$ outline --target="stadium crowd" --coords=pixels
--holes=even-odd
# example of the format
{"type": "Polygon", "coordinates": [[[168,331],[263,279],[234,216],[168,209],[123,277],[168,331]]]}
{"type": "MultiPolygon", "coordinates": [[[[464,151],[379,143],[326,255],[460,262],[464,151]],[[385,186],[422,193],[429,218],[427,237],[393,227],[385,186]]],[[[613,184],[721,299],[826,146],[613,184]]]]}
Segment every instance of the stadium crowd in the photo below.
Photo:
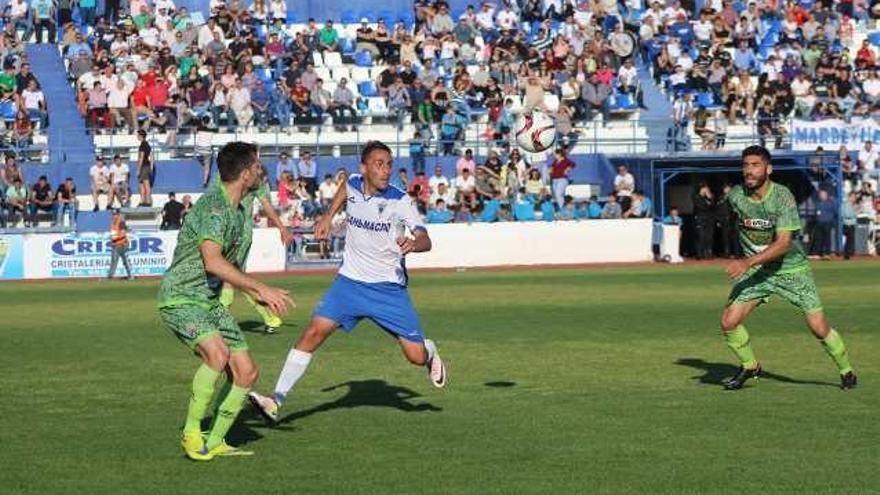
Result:
{"type": "MultiPolygon", "coordinates": [[[[600,113],[607,115],[612,94],[628,95],[632,111],[639,86],[638,73],[632,62],[634,35],[625,31],[618,2],[583,3],[551,2],[545,11],[539,2],[480,3],[453,17],[446,2],[416,3],[414,11],[397,20],[390,14],[373,18],[296,22],[281,2],[212,1],[209,17],[174,6],[172,0],[160,0],[155,3],[131,2],[131,15],[97,16],[88,35],[73,22],[63,25],[62,44],[71,79],[77,86],[80,111],[91,127],[107,129],[156,126],[169,132],[169,144],[175,143],[176,130],[240,126],[289,129],[292,121],[306,131],[329,115],[338,131],[350,130],[364,115],[387,115],[400,126],[407,117],[425,138],[455,143],[478,114],[487,114],[492,125],[485,137],[505,138],[511,130],[514,112],[538,107],[553,112],[566,139],[576,139],[573,122],[600,113]]],[[[454,145],[447,144],[441,150],[452,153],[454,145]]]]}
{"type": "Polygon", "coordinates": [[[673,99],[673,137],[686,136],[692,123],[692,132],[702,138],[703,150],[724,147],[728,126],[744,121],[754,125],[762,145],[769,141],[781,148],[787,132],[787,122],[791,117],[808,120],[866,118],[880,116],[880,72],[877,63],[877,49],[868,38],[857,47],[853,46],[857,23],[872,15],[866,0],[785,1],[773,0],[751,0],[744,2],[729,0],[711,0],[692,18],[677,3],[666,8],[655,0],[642,16],[643,22],[639,29],[641,48],[653,63],[653,74],[656,82],[666,88],[673,99]]]}

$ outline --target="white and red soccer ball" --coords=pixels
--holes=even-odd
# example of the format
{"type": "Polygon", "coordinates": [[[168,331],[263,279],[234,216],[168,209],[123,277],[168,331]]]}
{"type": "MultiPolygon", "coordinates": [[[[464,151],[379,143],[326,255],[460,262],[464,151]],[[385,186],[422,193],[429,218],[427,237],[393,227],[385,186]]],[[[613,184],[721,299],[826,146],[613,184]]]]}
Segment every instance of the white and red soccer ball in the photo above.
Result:
{"type": "Polygon", "coordinates": [[[541,152],[553,146],[556,140],[556,128],[554,120],[547,114],[539,110],[535,110],[531,112],[525,112],[518,117],[514,124],[514,131],[517,144],[523,149],[528,152],[534,153],[541,152]]]}

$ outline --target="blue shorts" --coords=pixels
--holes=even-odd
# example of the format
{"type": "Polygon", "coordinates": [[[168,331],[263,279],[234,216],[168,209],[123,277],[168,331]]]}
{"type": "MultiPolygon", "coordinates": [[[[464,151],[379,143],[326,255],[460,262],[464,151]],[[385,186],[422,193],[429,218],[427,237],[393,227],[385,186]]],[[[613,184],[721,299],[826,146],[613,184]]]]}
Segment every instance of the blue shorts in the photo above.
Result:
{"type": "Polygon", "coordinates": [[[422,343],[424,338],[417,314],[405,286],[393,283],[367,283],[356,281],[338,274],[336,279],[315,308],[312,316],[326,318],[339,324],[346,331],[350,333],[361,319],[367,318],[389,333],[412,342],[422,343]]]}

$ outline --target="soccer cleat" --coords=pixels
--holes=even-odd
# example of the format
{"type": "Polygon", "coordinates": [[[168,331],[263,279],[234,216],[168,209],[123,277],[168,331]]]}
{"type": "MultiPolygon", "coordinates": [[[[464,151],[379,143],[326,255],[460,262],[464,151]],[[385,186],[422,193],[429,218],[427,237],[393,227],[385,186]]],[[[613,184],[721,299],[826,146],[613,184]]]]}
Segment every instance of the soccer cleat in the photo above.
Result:
{"type": "Polygon", "coordinates": [[[206,447],[201,432],[184,432],[181,440],[181,444],[187,457],[192,460],[197,461],[211,461],[215,456],[206,447]]]}
{"type": "Polygon", "coordinates": [[[249,456],[254,454],[254,452],[240,449],[229,445],[224,441],[210,450],[210,454],[214,457],[218,457],[245,456],[249,456]]]}
{"type": "Polygon", "coordinates": [[[748,369],[744,367],[740,367],[737,373],[733,376],[727,378],[722,381],[722,384],[726,390],[737,390],[743,388],[743,387],[749,379],[757,379],[762,371],[759,363],[754,369],[748,369]]]}
{"type": "Polygon", "coordinates": [[[247,395],[251,403],[261,414],[269,422],[274,423],[278,421],[279,413],[279,407],[276,401],[272,398],[263,396],[253,390],[247,395]]]}
{"type": "Polygon", "coordinates": [[[277,332],[278,326],[266,325],[264,327],[264,333],[271,335],[276,334],[277,332]]]}
{"type": "Polygon", "coordinates": [[[437,352],[435,351],[434,357],[427,363],[428,375],[430,380],[435,387],[442,388],[446,386],[447,381],[447,377],[445,365],[437,352]]]}
{"type": "Polygon", "coordinates": [[[204,440],[201,432],[183,432],[181,439],[181,445],[185,452],[195,451],[196,452],[200,450],[204,447],[204,440]]]}
{"type": "Polygon", "coordinates": [[[841,375],[841,381],[840,388],[843,390],[847,390],[855,388],[857,385],[857,377],[851,370],[845,374],[841,375]]]}

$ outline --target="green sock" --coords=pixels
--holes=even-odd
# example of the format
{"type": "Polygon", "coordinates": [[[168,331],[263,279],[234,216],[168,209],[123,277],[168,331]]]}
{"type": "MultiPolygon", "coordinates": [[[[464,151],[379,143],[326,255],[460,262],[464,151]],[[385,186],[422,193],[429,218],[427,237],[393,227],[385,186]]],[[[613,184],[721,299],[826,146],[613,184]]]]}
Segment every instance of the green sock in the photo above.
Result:
{"type": "Polygon", "coordinates": [[[229,308],[232,304],[234,300],[235,292],[234,288],[229,286],[224,285],[221,289],[219,301],[224,307],[229,308]]]}
{"type": "Polygon", "coordinates": [[[213,417],[215,418],[217,417],[217,413],[223,400],[225,399],[229,392],[232,386],[232,382],[224,376],[223,378],[223,382],[218,393],[215,394],[211,409],[213,417]]]}
{"type": "Polygon", "coordinates": [[[733,331],[724,333],[724,337],[727,345],[740,361],[741,365],[747,369],[753,369],[757,367],[758,363],[751,348],[749,335],[746,329],[743,325],[738,325],[733,331]]]}
{"type": "Polygon", "coordinates": [[[207,410],[212,398],[215,387],[216,381],[220,373],[214,370],[205,364],[202,364],[195,373],[192,385],[192,394],[190,399],[184,431],[187,432],[199,432],[201,420],[205,417],[207,410]]]}
{"type": "Polygon", "coordinates": [[[276,315],[270,312],[267,307],[254,300],[249,294],[245,294],[246,299],[253,307],[263,320],[265,325],[273,327],[280,327],[283,321],[276,315]]]}
{"type": "Polygon", "coordinates": [[[853,369],[848,360],[848,355],[846,347],[840,335],[832,328],[827,336],[820,341],[824,349],[833,360],[837,366],[841,375],[851,372],[853,369]]]}
{"type": "Polygon", "coordinates": [[[206,447],[210,450],[222,443],[227,433],[231,427],[242,408],[244,401],[249,390],[248,388],[243,388],[233,384],[229,392],[224,399],[219,408],[212,427],[206,442],[206,447]]]}

